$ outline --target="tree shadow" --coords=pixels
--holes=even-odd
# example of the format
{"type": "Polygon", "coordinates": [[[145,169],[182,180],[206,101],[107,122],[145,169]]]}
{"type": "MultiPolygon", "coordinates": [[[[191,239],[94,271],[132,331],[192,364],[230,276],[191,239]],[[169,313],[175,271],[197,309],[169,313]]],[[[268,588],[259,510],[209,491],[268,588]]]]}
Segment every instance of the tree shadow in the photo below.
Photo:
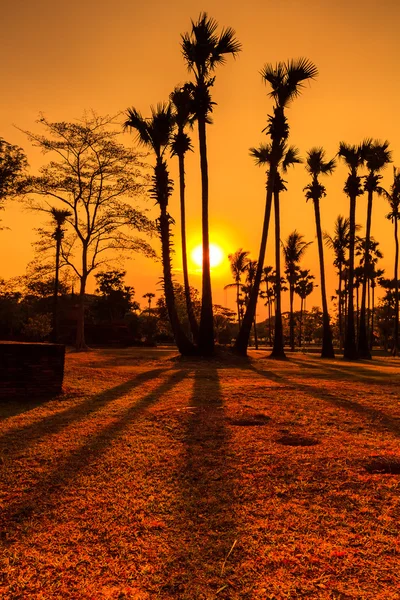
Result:
{"type": "MultiPolygon", "coordinates": [[[[315,373],[314,377],[324,377],[324,372],[333,374],[340,373],[342,378],[353,379],[359,377],[363,379],[367,379],[374,380],[387,378],[387,373],[369,368],[372,367],[377,367],[380,363],[363,360],[357,361],[357,364],[338,364],[336,359],[312,359],[308,358],[306,362],[295,358],[291,358],[290,361],[303,369],[307,369],[317,371],[321,371],[321,374],[315,373]]],[[[391,365],[387,365],[386,360],[382,366],[393,366],[391,365]]]]}
{"type": "Polygon", "coordinates": [[[90,414],[104,407],[127,393],[131,392],[142,384],[150,380],[158,377],[168,369],[165,368],[159,368],[139,374],[135,377],[103,392],[91,396],[78,404],[44,417],[38,421],[17,427],[6,433],[0,436],[0,451],[1,449],[5,456],[19,452],[47,436],[56,434],[64,428],[68,426],[73,422],[77,422],[85,418],[90,414]]]}
{"type": "MultiPolygon", "coordinates": [[[[98,433],[89,437],[87,441],[58,461],[50,473],[46,474],[24,492],[22,497],[8,504],[1,517],[2,525],[0,529],[0,535],[6,544],[12,543],[14,530],[18,529],[18,539],[29,531],[24,523],[31,520],[35,517],[40,518],[54,506],[61,499],[64,489],[75,479],[89,468],[91,464],[105,453],[114,439],[123,433],[125,429],[135,421],[143,411],[158,402],[168,392],[187,376],[187,370],[173,371],[166,380],[136,402],[132,398],[133,402],[121,417],[104,428],[98,433]]],[[[125,393],[131,388],[124,388],[124,392],[120,389],[124,386],[118,386],[120,394],[125,393]]],[[[114,388],[114,397],[118,394],[114,388]]]]}
{"type": "Polygon", "coordinates": [[[312,384],[301,383],[297,380],[294,382],[287,378],[277,375],[272,372],[258,368],[250,363],[249,368],[256,373],[273,381],[278,381],[284,384],[288,387],[297,389],[309,395],[318,400],[330,403],[332,405],[353,412],[369,419],[371,427],[381,431],[389,431],[396,436],[400,436],[400,420],[390,416],[378,409],[363,405],[353,400],[346,398],[342,398],[330,392],[323,390],[316,390],[312,384]]]}
{"type": "Polygon", "coordinates": [[[174,530],[178,530],[179,547],[172,541],[175,548],[173,554],[174,564],[179,564],[179,569],[172,570],[162,590],[168,597],[187,598],[213,597],[218,591],[218,598],[231,598],[230,582],[232,578],[239,551],[237,517],[235,513],[235,476],[234,461],[229,444],[229,434],[225,422],[225,414],[217,367],[210,365],[196,367],[193,393],[189,407],[184,442],[185,450],[184,463],[178,477],[180,492],[178,503],[180,511],[174,518],[174,530]]]}
{"type": "Polygon", "coordinates": [[[54,395],[43,396],[39,398],[32,398],[28,399],[24,396],[8,399],[0,399],[0,420],[4,420],[21,414],[29,412],[52,401],[57,400],[60,396],[52,394],[54,395]]]}

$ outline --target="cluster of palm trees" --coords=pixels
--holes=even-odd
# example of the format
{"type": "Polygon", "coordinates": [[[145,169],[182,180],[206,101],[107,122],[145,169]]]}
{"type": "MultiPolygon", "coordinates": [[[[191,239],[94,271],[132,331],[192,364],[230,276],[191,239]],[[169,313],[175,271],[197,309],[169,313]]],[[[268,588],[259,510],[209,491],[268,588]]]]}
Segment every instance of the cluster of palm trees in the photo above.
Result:
{"type": "MultiPolygon", "coordinates": [[[[168,102],[151,107],[151,117],[144,118],[135,108],[127,109],[124,127],[136,131],[138,141],[153,151],[155,158],[151,192],[160,209],[158,224],[162,247],[163,283],[168,314],[179,351],[184,354],[212,355],[214,350],[213,312],[210,272],[208,168],[206,134],[214,104],[211,94],[215,81],[215,70],[230,55],[234,57],[242,50],[232,28],[225,28],[219,34],[216,21],[203,12],[187,34],[182,35],[181,46],[183,57],[193,79],[173,91],[168,102]],[[202,269],[202,296],[200,322],[196,320],[191,299],[187,264],[185,214],[185,153],[193,149],[188,131],[196,122],[198,133],[201,179],[202,235],[203,260],[202,269]],[[168,154],[178,157],[179,165],[182,253],[183,272],[187,311],[192,335],[186,335],[179,320],[175,304],[171,257],[171,226],[173,219],[168,210],[168,203],[173,187],[168,168],[168,154]]],[[[262,75],[274,104],[263,131],[268,141],[249,151],[257,164],[266,168],[266,197],[263,226],[258,259],[250,265],[245,252],[239,250],[234,261],[247,263],[247,273],[245,306],[240,307],[240,267],[233,273],[237,294],[239,332],[234,345],[235,352],[245,356],[254,322],[261,284],[265,277],[264,266],[272,206],[274,206],[275,252],[275,279],[272,287],[275,307],[275,324],[272,357],[285,358],[282,322],[281,296],[282,290],[280,224],[280,196],[286,189],[284,177],[289,167],[302,162],[297,147],[288,144],[290,128],[286,112],[288,107],[300,94],[306,82],[314,79],[318,73],[315,65],[305,58],[263,66],[262,75]]],[[[397,172],[390,192],[384,192],[379,185],[381,178],[380,172],[391,159],[388,143],[368,140],[357,146],[340,143],[338,155],[348,167],[349,171],[344,190],[350,201],[348,225],[348,258],[336,256],[337,266],[343,270],[346,262],[347,281],[344,332],[344,358],[371,357],[367,333],[366,304],[371,258],[371,218],[374,193],[386,193],[391,207],[390,217],[394,223],[396,242],[395,279],[397,280],[398,258],[397,223],[399,216],[400,183],[397,172]],[[356,237],[356,200],[364,191],[368,192],[368,211],[363,260],[361,306],[357,339],[354,315],[354,296],[356,237]],[[358,170],[365,165],[369,173],[363,177],[358,170]]],[[[323,235],[320,213],[320,200],[327,194],[320,177],[333,173],[336,165],[336,159],[327,160],[321,146],[307,152],[305,164],[311,180],[304,190],[307,200],[313,200],[320,267],[320,284],[323,314],[323,330],[322,357],[334,357],[334,353],[325,279],[323,235]]],[[[299,282],[299,260],[308,245],[296,231],[288,240],[284,256],[290,294],[291,314],[293,316],[293,297],[299,282]]],[[[302,294],[311,285],[310,274],[302,272],[302,294]]],[[[290,328],[290,343],[294,348],[294,324],[291,315],[290,328]]],[[[339,288],[339,312],[343,308],[341,282],[339,288]]],[[[398,347],[398,322],[394,340],[398,347]]]]}

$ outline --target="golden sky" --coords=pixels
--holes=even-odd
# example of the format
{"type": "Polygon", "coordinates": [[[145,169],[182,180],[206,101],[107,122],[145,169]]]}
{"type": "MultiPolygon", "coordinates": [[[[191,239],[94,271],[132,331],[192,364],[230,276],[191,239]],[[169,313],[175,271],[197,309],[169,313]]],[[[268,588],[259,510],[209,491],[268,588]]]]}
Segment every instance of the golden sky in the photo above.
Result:
{"type": "MultiPolygon", "coordinates": [[[[92,107],[100,114],[114,114],[133,106],[147,116],[150,105],[167,99],[174,86],[185,81],[188,76],[180,51],[180,34],[190,30],[190,21],[205,10],[223,26],[232,26],[243,46],[240,56],[216,70],[214,125],[208,128],[211,240],[229,254],[241,246],[257,258],[265,198],[265,173],[253,163],[247,150],[265,140],[262,132],[272,105],[259,73],[265,63],[305,56],[316,64],[320,73],[288,111],[291,132],[290,143],[298,146],[303,157],[312,146],[324,146],[329,158],[337,153],[339,141],[357,144],[368,137],[390,140],[395,165],[400,166],[400,80],[399,76],[400,38],[398,32],[400,6],[397,0],[258,0],[216,0],[205,2],[175,0],[146,2],[131,0],[63,0],[2,0],[2,60],[0,64],[0,136],[23,147],[34,170],[44,159],[13,126],[40,132],[35,122],[40,111],[53,120],[73,120],[92,107]]],[[[39,225],[32,215],[9,203],[1,217],[10,230],[0,232],[1,277],[23,274],[32,255],[33,227],[39,225]]],[[[301,164],[287,175],[289,191],[282,195],[282,240],[295,228],[310,241],[316,239],[312,204],[305,202],[303,188],[309,181],[301,164]]],[[[191,248],[200,242],[200,180],[198,152],[187,159],[188,243],[191,248]]],[[[346,171],[342,166],[326,182],[328,195],[321,204],[322,228],[331,232],[337,214],[348,215],[348,201],[342,192],[346,171]]],[[[373,216],[372,234],[381,244],[387,276],[392,277],[394,251],[392,225],[384,218],[388,211],[387,201],[376,197],[373,216]]],[[[129,284],[135,286],[138,301],[145,292],[156,291],[161,266],[138,256],[127,264],[129,284]]],[[[213,272],[214,302],[233,305],[234,293],[222,290],[231,279],[227,262],[213,272]]],[[[317,242],[309,248],[302,264],[318,276],[317,242]]],[[[332,265],[333,257],[327,250],[328,296],[333,295],[336,282],[332,265]]],[[[365,223],[366,198],[358,200],[357,223],[365,223]]],[[[178,219],[178,180],[170,211],[178,219]]],[[[393,172],[391,166],[385,171],[383,185],[389,188],[393,172]]],[[[265,264],[272,264],[272,234],[265,264]]],[[[172,176],[177,177],[176,159],[170,163],[172,176]]],[[[125,144],[133,144],[133,136],[124,134],[125,144]]],[[[174,259],[179,279],[179,250],[174,259]]],[[[308,304],[320,304],[318,292],[308,304]]],[[[192,284],[200,288],[199,276],[194,275],[192,284]]],[[[259,318],[266,315],[260,306],[259,318]]],[[[174,240],[179,244],[179,229],[174,240]]]]}

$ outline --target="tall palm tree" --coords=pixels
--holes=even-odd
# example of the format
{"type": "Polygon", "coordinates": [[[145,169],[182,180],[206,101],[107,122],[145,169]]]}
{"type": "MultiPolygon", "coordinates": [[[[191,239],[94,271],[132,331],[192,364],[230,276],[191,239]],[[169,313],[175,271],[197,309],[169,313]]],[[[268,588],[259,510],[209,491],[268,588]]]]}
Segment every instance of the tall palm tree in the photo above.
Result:
{"type": "Polygon", "coordinates": [[[58,305],[59,283],[60,256],[62,240],[64,236],[64,232],[63,228],[68,218],[73,214],[68,210],[57,209],[53,207],[50,211],[52,217],[55,223],[55,229],[52,236],[56,243],[55,273],[53,299],[52,332],[52,341],[57,344],[58,340],[58,305]]]}
{"type": "Polygon", "coordinates": [[[299,272],[299,264],[307,248],[312,242],[304,242],[304,236],[295,230],[288,235],[287,241],[283,245],[283,250],[286,269],[285,272],[289,286],[290,308],[290,320],[289,324],[290,330],[290,345],[293,352],[295,344],[294,339],[294,298],[295,288],[299,272]]]}
{"type": "Polygon", "coordinates": [[[226,289],[233,286],[237,287],[236,288],[236,297],[238,320],[239,328],[241,323],[240,297],[241,289],[241,276],[245,273],[248,261],[249,251],[243,251],[241,247],[234,253],[228,255],[231,270],[234,280],[234,284],[229,284],[223,287],[226,289]]]}
{"type": "MultiPolygon", "coordinates": [[[[240,331],[235,343],[236,352],[245,355],[247,350],[248,342],[256,308],[263,269],[268,235],[270,216],[275,187],[275,179],[278,168],[284,158],[284,147],[289,135],[289,127],[285,113],[285,109],[302,91],[305,81],[316,78],[318,71],[314,64],[306,58],[302,58],[285,62],[279,62],[274,66],[270,64],[265,65],[261,73],[263,78],[272,88],[269,94],[274,100],[273,114],[268,117],[268,124],[265,130],[271,139],[271,143],[260,147],[261,154],[268,154],[268,160],[257,164],[268,163],[266,200],[262,233],[258,261],[258,267],[252,291],[240,331]]],[[[256,153],[253,148],[250,153],[257,159],[256,153]]],[[[283,347],[279,352],[283,351],[283,347]]]]}
{"type": "Polygon", "coordinates": [[[170,143],[174,126],[174,118],[170,103],[151,107],[151,118],[145,118],[134,108],[128,109],[126,113],[127,117],[123,128],[136,130],[138,142],[154,152],[156,159],[152,181],[152,195],[160,208],[160,216],[158,222],[162,248],[163,278],[163,283],[166,305],[175,341],[181,354],[190,355],[195,353],[195,348],[184,332],[179,319],[175,303],[170,250],[171,250],[171,240],[170,227],[172,219],[168,211],[168,204],[172,189],[172,183],[169,177],[168,168],[164,155],[170,143]]]}
{"type": "Polygon", "coordinates": [[[202,301],[199,336],[199,347],[201,352],[206,355],[213,354],[214,345],[212,297],[211,287],[209,241],[209,200],[206,132],[206,125],[211,123],[210,113],[212,112],[212,106],[210,90],[215,80],[214,72],[217,66],[225,63],[227,54],[235,57],[241,50],[241,44],[236,40],[234,30],[230,27],[223,29],[219,36],[217,33],[218,23],[204,12],[200,14],[199,19],[192,23],[191,33],[187,33],[182,36],[182,52],[188,68],[194,75],[195,80],[192,86],[195,116],[198,126],[202,191],[202,243],[203,249],[202,282],[202,301]]]}
{"type": "Polygon", "coordinates": [[[198,324],[194,313],[190,290],[187,256],[186,231],[185,188],[185,153],[192,150],[191,139],[184,129],[192,123],[193,113],[193,99],[188,84],[180,88],[175,88],[170,95],[170,99],[174,112],[174,116],[177,129],[173,135],[170,143],[171,147],[171,154],[178,157],[179,165],[180,199],[181,233],[182,263],[186,304],[190,328],[194,341],[198,342],[198,324]]]}
{"type": "Polygon", "coordinates": [[[369,246],[371,231],[373,196],[374,193],[382,194],[383,190],[379,184],[382,177],[379,173],[391,160],[391,154],[388,140],[382,143],[377,140],[368,140],[363,143],[362,148],[366,166],[369,172],[365,179],[364,189],[368,192],[367,219],[366,224],[366,238],[364,256],[364,269],[362,290],[361,305],[358,338],[358,353],[360,358],[370,359],[371,357],[367,332],[366,317],[366,295],[369,269],[370,253],[369,246]]]}
{"type": "Polygon", "coordinates": [[[394,228],[395,251],[394,270],[395,296],[395,307],[394,330],[394,340],[392,352],[394,356],[398,355],[400,353],[399,330],[399,258],[398,222],[400,219],[400,174],[395,167],[394,170],[394,179],[389,192],[385,192],[385,195],[390,205],[390,211],[386,218],[392,221],[394,228]]]}
{"type": "Polygon", "coordinates": [[[323,247],[323,242],[320,213],[320,202],[321,198],[326,196],[326,188],[319,182],[319,175],[325,175],[332,174],[336,166],[334,158],[329,161],[325,160],[325,151],[321,148],[313,148],[307,153],[306,166],[307,172],[311,175],[312,179],[311,183],[304,188],[306,192],[306,200],[313,200],[316,227],[319,258],[321,289],[321,294],[323,313],[323,332],[321,358],[335,358],[334,352],[327,301],[323,247]]]}
{"type": "Polygon", "coordinates": [[[339,157],[341,157],[349,169],[349,173],[344,188],[345,193],[349,196],[350,204],[349,227],[349,254],[348,281],[347,300],[348,304],[347,315],[347,322],[344,347],[344,358],[351,360],[358,359],[358,354],[356,344],[354,314],[354,261],[356,224],[355,220],[356,214],[356,202],[357,198],[364,193],[361,182],[361,178],[358,173],[358,168],[363,165],[364,161],[363,150],[361,146],[349,145],[341,141],[339,148],[339,157]]]}

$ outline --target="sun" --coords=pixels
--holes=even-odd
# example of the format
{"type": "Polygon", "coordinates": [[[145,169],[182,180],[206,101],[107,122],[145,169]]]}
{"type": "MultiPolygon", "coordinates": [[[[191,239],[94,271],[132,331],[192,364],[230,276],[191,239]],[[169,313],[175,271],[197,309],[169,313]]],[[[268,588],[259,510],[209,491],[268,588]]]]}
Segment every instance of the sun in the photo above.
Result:
{"type": "MultiPolygon", "coordinates": [[[[219,266],[223,260],[224,256],[222,250],[218,245],[211,243],[210,246],[210,267],[213,268],[219,266]]],[[[197,266],[202,267],[202,245],[197,245],[199,246],[195,247],[191,254],[192,258],[194,262],[197,266]]]]}

